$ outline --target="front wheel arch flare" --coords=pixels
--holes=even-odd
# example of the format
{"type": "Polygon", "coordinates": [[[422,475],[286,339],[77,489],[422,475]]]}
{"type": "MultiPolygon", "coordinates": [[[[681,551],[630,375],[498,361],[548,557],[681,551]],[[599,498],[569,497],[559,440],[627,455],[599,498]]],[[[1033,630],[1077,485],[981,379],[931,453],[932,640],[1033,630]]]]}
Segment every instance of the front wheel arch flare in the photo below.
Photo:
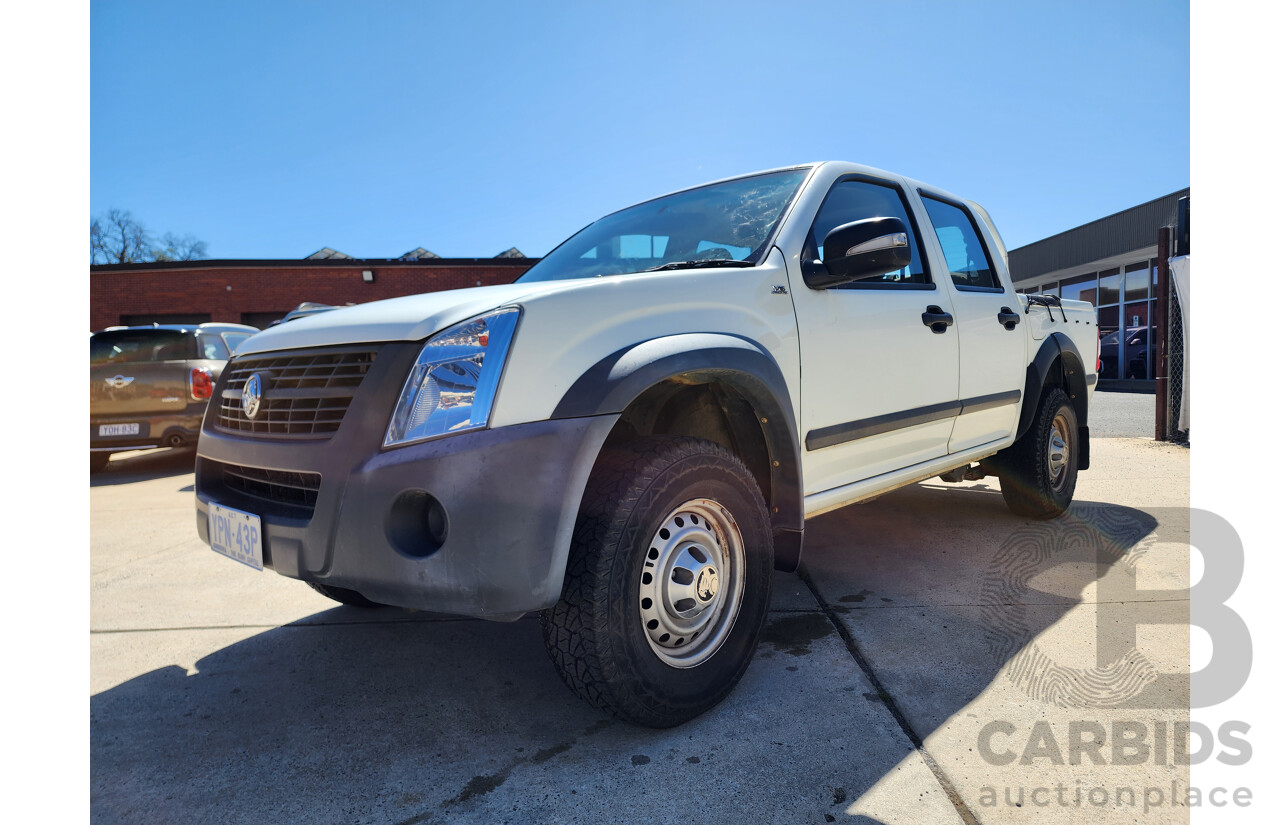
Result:
{"type": "Polygon", "coordinates": [[[552,419],[623,413],[631,403],[654,386],[671,379],[685,383],[719,383],[733,388],[751,404],[757,415],[770,457],[771,518],[775,530],[800,531],[804,525],[799,443],[793,408],[785,379],[775,360],[754,342],[732,335],[716,333],[689,333],[652,339],[620,349],[595,364],[580,376],[560,400],[552,415],[552,419]]]}

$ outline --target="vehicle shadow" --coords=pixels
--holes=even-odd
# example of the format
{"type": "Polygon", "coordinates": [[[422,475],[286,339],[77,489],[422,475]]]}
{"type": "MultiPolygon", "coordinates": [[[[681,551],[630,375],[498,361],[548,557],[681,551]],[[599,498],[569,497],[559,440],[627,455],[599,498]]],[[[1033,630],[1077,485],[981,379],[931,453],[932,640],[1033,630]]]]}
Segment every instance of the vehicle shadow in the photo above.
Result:
{"type": "Polygon", "coordinates": [[[94,822],[478,822],[688,821],[686,801],[701,798],[698,822],[741,823],[745,811],[775,811],[780,821],[822,821],[825,811],[848,822],[841,810],[911,751],[891,736],[868,745],[883,721],[824,734],[798,720],[792,702],[800,698],[821,715],[860,719],[871,703],[834,642],[821,664],[798,668],[790,655],[755,661],[729,701],[687,725],[659,732],[616,722],[568,693],[543,650],[536,618],[501,624],[470,620],[413,619],[387,608],[385,622],[355,608],[339,607],[251,637],[199,659],[191,673],[176,665],[152,671],[91,697],[91,806],[94,822]],[[800,767],[793,776],[778,776],[778,759],[800,767]],[[654,793],[672,797],[655,808],[654,793]]]}
{"type": "MultiPolygon", "coordinates": [[[[694,804],[699,822],[876,822],[844,813],[850,804],[901,769],[914,750],[827,616],[842,622],[922,739],[983,691],[1017,649],[993,646],[979,575],[1027,522],[1008,515],[998,493],[974,487],[943,491],[919,487],[813,521],[805,569],[830,611],[793,607],[773,613],[756,659],[728,701],[676,730],[654,731],[617,723],[569,694],[544,654],[536,618],[505,624],[339,607],[231,644],[199,659],[192,671],[170,666],[131,679],[91,697],[91,809],[95,822],[475,822],[687,822],[694,804]],[[979,579],[972,592],[957,591],[957,580],[979,579]]],[[[1068,611],[1105,567],[1072,565],[1059,583],[1062,594],[1023,618],[1024,645],[1068,611]]],[[[1138,546],[1158,525],[1149,514],[1128,508],[1082,503],[1080,512],[1121,528],[1111,544],[1116,559],[1138,546]]],[[[1047,523],[1050,537],[1079,529],[1074,519],[1047,523]]],[[[921,763],[918,781],[933,782],[921,763]]]]}
{"type": "MultiPolygon", "coordinates": [[[[1141,509],[1078,499],[1062,517],[1048,521],[1027,520],[1009,512],[998,489],[985,483],[957,487],[936,482],[904,488],[874,501],[815,518],[807,525],[804,570],[909,725],[924,740],[993,685],[1016,701],[1075,708],[1184,708],[1189,707],[1188,662],[1182,662],[1173,677],[1156,680],[1153,665],[1141,656],[1123,656],[1100,666],[1096,659],[1119,643],[1124,622],[1111,629],[1094,620],[1089,607],[1073,630],[1045,633],[1084,601],[1134,604],[1114,609],[1142,615],[1139,624],[1159,622],[1189,631],[1189,600],[1138,603],[1137,564],[1151,553],[1156,564],[1142,567],[1146,588],[1169,587],[1178,565],[1187,566],[1188,508],[1141,509]]],[[[1185,653],[1170,639],[1172,654],[1185,653]]]]}
{"type": "Polygon", "coordinates": [[[182,447],[130,452],[112,456],[106,469],[90,475],[90,487],[111,486],[193,473],[196,454],[196,447],[182,447]]]}

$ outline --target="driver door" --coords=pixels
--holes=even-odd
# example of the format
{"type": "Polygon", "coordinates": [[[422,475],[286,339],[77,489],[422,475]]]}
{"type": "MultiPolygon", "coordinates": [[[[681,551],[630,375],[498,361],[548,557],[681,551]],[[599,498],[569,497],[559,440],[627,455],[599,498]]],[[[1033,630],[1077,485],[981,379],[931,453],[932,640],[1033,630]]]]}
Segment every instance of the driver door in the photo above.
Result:
{"type": "Polygon", "coordinates": [[[897,217],[911,228],[912,263],[906,268],[877,277],[826,289],[811,289],[798,279],[793,280],[793,300],[798,322],[802,365],[800,431],[803,450],[805,495],[811,495],[946,455],[953,423],[959,410],[959,339],[951,326],[925,324],[924,313],[951,315],[951,294],[934,282],[921,241],[920,227],[898,181],[851,174],[836,181],[831,187],[811,227],[803,257],[806,261],[823,258],[822,240],[833,227],[873,217],[897,217]]]}

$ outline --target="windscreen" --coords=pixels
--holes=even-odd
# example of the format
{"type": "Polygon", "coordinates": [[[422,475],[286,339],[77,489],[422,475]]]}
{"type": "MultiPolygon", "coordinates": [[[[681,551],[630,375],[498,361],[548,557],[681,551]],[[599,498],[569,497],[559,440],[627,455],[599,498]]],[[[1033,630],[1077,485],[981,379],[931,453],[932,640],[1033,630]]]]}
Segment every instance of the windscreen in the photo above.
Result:
{"type": "Polygon", "coordinates": [[[576,279],[637,272],[661,267],[672,268],[682,263],[739,262],[744,266],[758,262],[782,214],[809,171],[802,169],[752,176],[688,190],[633,206],[597,220],[551,252],[517,280],[522,282],[576,279]]]}
{"type": "Polygon", "coordinates": [[[91,353],[91,365],[181,360],[191,357],[191,347],[189,334],[178,330],[148,329],[135,329],[99,332],[90,337],[91,353]]]}

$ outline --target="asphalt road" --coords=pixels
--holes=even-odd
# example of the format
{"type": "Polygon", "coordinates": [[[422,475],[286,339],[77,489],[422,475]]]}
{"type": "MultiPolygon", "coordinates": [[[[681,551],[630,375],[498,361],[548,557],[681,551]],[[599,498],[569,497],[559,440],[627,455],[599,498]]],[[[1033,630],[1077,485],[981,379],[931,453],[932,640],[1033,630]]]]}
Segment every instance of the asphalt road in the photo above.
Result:
{"type": "Polygon", "coordinates": [[[1095,438],[1117,437],[1154,438],[1155,428],[1155,395],[1142,393],[1098,391],[1093,394],[1090,402],[1089,421],[1091,436],[1095,438]]]}
{"type": "Polygon", "coordinates": [[[1187,822],[1187,809],[1163,801],[1172,782],[1187,786],[1188,769],[1150,757],[1135,765],[1115,764],[1108,747],[1074,765],[1044,750],[1042,722],[1065,754],[1073,725],[1112,733],[1132,721],[1153,732],[1187,717],[1188,600],[1143,594],[1189,586],[1187,449],[1136,439],[1097,439],[1070,514],[1049,524],[1028,522],[1007,511],[993,479],[954,485],[930,481],[810,521],[801,574],[775,574],[773,607],[763,642],[743,681],[721,706],[679,729],[651,731],[618,723],[580,702],[563,687],[543,650],[535,618],[499,624],[390,609],[365,610],[336,606],[301,583],[245,567],[213,553],[196,538],[190,451],[121,456],[91,482],[91,810],[94,823],[342,823],[515,822],[776,823],[1129,822],[1187,822]],[[1097,650],[1127,649],[1116,629],[1139,620],[1140,656],[1122,655],[1117,669],[1098,668],[1097,650]],[[1108,804],[1089,804],[1094,788],[1106,792],[1108,804]],[[1162,804],[1152,804],[1147,788],[1161,788],[1162,804]]]}

